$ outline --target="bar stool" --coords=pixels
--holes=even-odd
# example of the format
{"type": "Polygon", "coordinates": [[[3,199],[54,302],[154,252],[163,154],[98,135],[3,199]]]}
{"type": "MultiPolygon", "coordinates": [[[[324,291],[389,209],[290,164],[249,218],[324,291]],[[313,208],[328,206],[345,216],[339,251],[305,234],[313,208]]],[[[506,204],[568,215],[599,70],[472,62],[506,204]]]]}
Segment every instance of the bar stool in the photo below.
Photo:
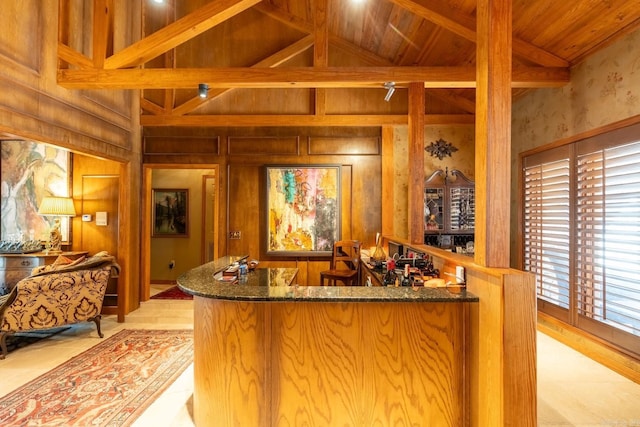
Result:
{"type": "Polygon", "coordinates": [[[346,240],[342,241],[338,241],[334,243],[330,270],[320,271],[321,281],[321,285],[325,286],[325,278],[329,285],[336,286],[336,281],[340,281],[345,285],[358,285],[360,265],[360,253],[361,243],[356,240],[346,240]]]}

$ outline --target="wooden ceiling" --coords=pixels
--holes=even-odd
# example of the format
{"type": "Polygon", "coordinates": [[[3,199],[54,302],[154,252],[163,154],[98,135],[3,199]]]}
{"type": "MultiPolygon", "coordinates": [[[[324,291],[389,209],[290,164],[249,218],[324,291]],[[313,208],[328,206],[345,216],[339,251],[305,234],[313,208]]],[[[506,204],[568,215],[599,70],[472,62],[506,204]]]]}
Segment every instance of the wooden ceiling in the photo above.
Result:
{"type": "MultiPolygon", "coordinates": [[[[241,126],[297,124],[313,126],[334,125],[375,125],[404,123],[402,111],[325,116],[326,91],[335,88],[350,90],[382,89],[384,82],[392,81],[401,89],[411,82],[424,82],[429,101],[425,108],[427,123],[472,123],[475,106],[475,0],[171,0],[161,6],[150,0],[142,0],[143,33],[139,41],[123,46],[116,41],[118,12],[115,0],[94,0],[89,28],[90,41],[78,42],[83,37],[64,31],[72,17],[88,13],[75,11],[72,1],[60,0],[60,37],[58,83],[64,87],[79,89],[142,89],[142,124],[148,126],[212,126],[234,124],[241,126]],[[232,90],[262,90],[275,88],[313,91],[312,108],[305,114],[259,114],[248,116],[217,114],[201,106],[232,90]],[[198,83],[207,83],[210,88],[207,99],[198,98],[195,92],[198,83]]],[[[606,0],[513,0],[513,84],[515,97],[532,88],[564,85],[569,81],[570,68],[598,50],[638,27],[640,23],[640,1],[606,0]]]]}

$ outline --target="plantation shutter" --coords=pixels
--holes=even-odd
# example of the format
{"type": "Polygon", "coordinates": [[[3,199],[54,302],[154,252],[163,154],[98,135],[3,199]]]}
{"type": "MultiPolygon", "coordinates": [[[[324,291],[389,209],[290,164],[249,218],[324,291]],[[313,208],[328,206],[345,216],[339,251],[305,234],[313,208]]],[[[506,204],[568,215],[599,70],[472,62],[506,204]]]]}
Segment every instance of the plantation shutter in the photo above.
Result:
{"type": "Polygon", "coordinates": [[[640,336],[640,141],[615,147],[607,147],[593,151],[591,146],[577,155],[576,226],[576,286],[578,314],[605,323],[632,334],[640,336]]]}
{"type": "Polygon", "coordinates": [[[569,309],[570,299],[570,162],[567,150],[557,150],[557,156],[549,155],[539,158],[529,158],[523,170],[524,196],[523,226],[524,248],[524,270],[535,273],[537,297],[565,309],[569,309]]]}
{"type": "Polygon", "coordinates": [[[538,150],[522,158],[522,240],[523,268],[535,274],[539,310],[612,343],[617,348],[640,357],[640,124],[617,129],[546,150],[538,150]]]}

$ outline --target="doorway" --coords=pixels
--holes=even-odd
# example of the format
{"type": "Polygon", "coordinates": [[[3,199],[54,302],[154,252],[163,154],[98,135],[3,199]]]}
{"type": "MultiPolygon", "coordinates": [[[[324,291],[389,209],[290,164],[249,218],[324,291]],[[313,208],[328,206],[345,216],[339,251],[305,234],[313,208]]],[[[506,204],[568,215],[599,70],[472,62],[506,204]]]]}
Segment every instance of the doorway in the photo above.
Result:
{"type": "Polygon", "coordinates": [[[144,302],[150,298],[150,287],[151,283],[164,284],[174,284],[179,276],[190,269],[217,258],[218,254],[218,246],[219,166],[213,165],[144,164],[143,169],[143,194],[142,251],[143,281],[141,285],[141,298],[144,302]],[[165,223],[170,210],[170,202],[175,199],[179,200],[181,205],[179,220],[183,226],[170,231],[155,225],[165,223]]]}

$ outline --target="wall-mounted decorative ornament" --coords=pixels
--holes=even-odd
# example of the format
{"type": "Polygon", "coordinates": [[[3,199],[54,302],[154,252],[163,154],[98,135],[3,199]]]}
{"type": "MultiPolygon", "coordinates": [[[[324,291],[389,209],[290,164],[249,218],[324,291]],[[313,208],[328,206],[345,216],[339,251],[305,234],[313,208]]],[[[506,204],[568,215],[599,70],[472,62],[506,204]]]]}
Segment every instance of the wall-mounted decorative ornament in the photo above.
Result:
{"type": "Polygon", "coordinates": [[[458,150],[457,148],[450,143],[441,138],[433,142],[431,142],[429,146],[425,147],[425,151],[429,152],[432,156],[437,157],[441,160],[446,156],[452,157],[451,156],[452,153],[458,150]]]}

